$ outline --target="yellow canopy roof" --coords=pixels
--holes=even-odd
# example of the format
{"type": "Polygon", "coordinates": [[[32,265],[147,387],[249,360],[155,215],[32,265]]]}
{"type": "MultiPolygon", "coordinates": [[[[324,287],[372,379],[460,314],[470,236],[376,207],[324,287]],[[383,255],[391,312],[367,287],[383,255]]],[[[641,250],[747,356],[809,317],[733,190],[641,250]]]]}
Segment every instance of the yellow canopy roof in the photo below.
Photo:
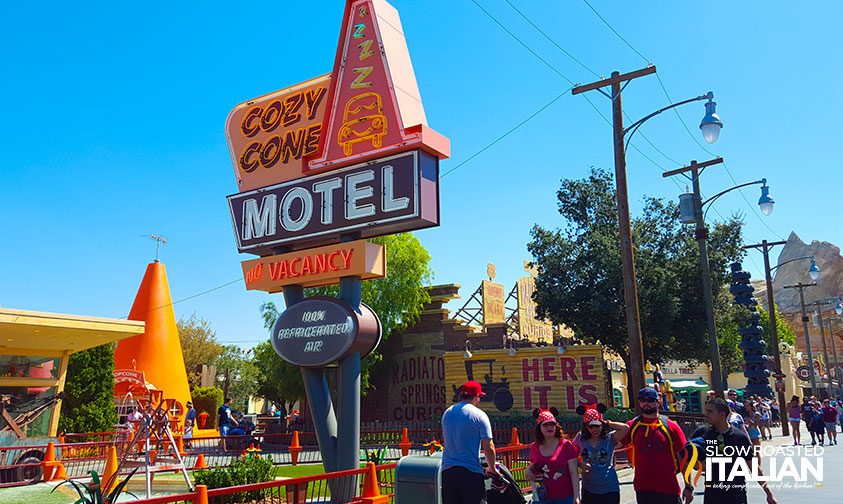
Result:
{"type": "Polygon", "coordinates": [[[11,309],[2,308],[0,312],[0,354],[60,356],[65,353],[73,353],[140,334],[145,331],[145,322],[139,321],[104,318],[11,309]]]}

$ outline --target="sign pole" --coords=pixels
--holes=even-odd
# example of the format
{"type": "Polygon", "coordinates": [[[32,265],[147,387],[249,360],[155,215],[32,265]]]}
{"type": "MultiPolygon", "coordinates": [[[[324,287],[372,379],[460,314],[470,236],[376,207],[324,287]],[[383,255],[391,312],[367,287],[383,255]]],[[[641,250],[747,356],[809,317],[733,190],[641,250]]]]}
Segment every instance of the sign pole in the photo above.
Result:
{"type": "MultiPolygon", "coordinates": [[[[360,422],[361,412],[360,408],[361,388],[361,356],[360,352],[354,352],[340,361],[338,379],[338,407],[339,419],[337,443],[337,471],[355,469],[359,468],[360,444],[360,422]]],[[[358,276],[340,277],[339,298],[349,303],[353,309],[359,310],[362,298],[362,279],[358,276]]],[[[360,238],[359,234],[350,234],[340,237],[343,242],[352,241],[360,238]]]]}

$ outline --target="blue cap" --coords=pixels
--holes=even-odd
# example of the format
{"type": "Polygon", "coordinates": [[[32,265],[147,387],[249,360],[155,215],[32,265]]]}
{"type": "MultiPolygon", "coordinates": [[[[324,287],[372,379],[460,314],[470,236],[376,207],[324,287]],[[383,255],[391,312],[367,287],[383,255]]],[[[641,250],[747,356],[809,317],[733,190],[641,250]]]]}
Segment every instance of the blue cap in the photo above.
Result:
{"type": "Polygon", "coordinates": [[[653,399],[658,400],[658,392],[654,388],[646,387],[639,390],[638,395],[638,399],[653,399]]]}

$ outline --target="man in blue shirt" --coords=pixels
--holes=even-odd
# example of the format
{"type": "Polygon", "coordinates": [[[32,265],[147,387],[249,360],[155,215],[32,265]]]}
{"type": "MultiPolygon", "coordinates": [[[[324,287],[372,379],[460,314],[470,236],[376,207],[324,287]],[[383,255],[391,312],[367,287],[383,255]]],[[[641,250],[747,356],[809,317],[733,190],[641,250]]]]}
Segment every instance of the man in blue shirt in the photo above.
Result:
{"type": "Polygon", "coordinates": [[[497,479],[499,474],[495,466],[495,450],[489,418],[478,406],[483,395],[480,383],[469,380],[460,387],[460,402],[448,408],[442,416],[442,429],[444,445],[442,461],[442,504],[478,504],[485,503],[485,472],[497,479]],[[480,464],[479,453],[482,446],[488,464],[486,470],[480,464]]]}
{"type": "Polygon", "coordinates": [[[223,405],[218,409],[218,423],[220,435],[224,437],[228,435],[232,424],[236,425],[237,423],[232,414],[232,410],[230,405],[232,401],[231,397],[226,397],[223,405]]]}

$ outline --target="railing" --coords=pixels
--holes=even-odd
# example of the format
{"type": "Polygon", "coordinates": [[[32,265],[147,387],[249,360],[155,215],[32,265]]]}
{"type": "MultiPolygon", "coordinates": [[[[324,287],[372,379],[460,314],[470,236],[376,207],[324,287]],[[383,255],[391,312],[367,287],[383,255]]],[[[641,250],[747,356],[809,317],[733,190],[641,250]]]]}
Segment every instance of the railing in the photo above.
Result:
{"type": "MultiPolygon", "coordinates": [[[[370,467],[316,475],[225,488],[211,489],[199,488],[192,492],[135,501],[139,504],[168,504],[172,503],[219,504],[246,502],[253,504],[299,503],[331,501],[336,502],[359,503],[363,501],[364,482],[370,467]]],[[[373,467],[379,494],[388,497],[391,503],[394,499],[394,475],[396,463],[373,467]]]]}
{"type": "MultiPolygon", "coordinates": [[[[314,433],[299,433],[300,453],[293,454],[290,449],[294,434],[288,433],[183,439],[185,467],[189,470],[227,466],[247,449],[253,446],[261,450],[261,455],[270,459],[274,465],[291,465],[323,462],[314,433]]],[[[85,478],[92,471],[102,474],[105,468],[108,451],[112,446],[116,447],[120,459],[129,442],[97,441],[93,442],[66,442],[55,445],[55,459],[63,464],[68,478],[85,478]]],[[[32,483],[42,479],[41,461],[44,457],[46,446],[17,446],[0,448],[0,486],[32,483]]],[[[396,461],[403,455],[400,446],[403,436],[402,430],[385,430],[381,431],[365,431],[361,433],[361,461],[365,459],[367,453],[378,450],[379,461],[396,461]]],[[[500,454],[509,458],[502,459],[507,467],[523,474],[523,461],[528,459],[529,453],[511,455],[512,430],[495,429],[493,433],[500,454]]],[[[409,455],[421,455],[429,452],[423,444],[435,438],[442,439],[430,429],[408,430],[410,444],[409,455]]],[[[629,465],[627,449],[619,449],[614,451],[616,467],[620,469],[629,465]]],[[[521,449],[531,443],[533,431],[517,432],[521,449]]],[[[83,437],[110,438],[114,433],[93,433],[89,435],[65,435],[65,439],[79,439],[83,437]]],[[[143,445],[133,447],[135,460],[143,460],[143,445]]],[[[172,450],[167,441],[159,450],[158,455],[164,455],[167,450],[172,450]]],[[[121,473],[128,473],[132,468],[123,466],[121,473]]]]}

